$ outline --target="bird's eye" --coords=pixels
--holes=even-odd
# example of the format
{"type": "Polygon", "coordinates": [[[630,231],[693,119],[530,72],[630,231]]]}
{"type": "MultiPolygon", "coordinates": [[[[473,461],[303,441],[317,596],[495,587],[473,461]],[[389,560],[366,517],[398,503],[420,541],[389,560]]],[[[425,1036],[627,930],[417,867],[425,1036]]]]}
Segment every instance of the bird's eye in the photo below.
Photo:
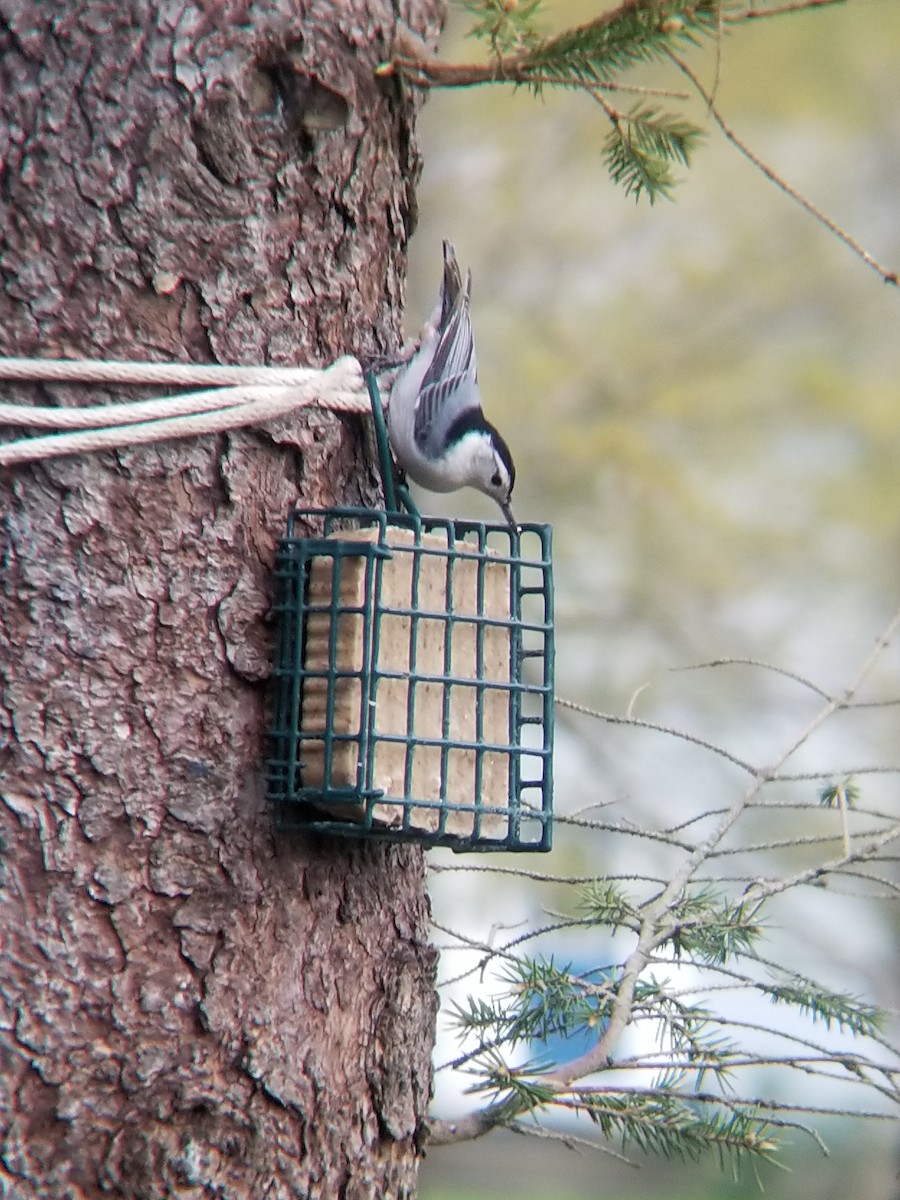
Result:
{"type": "Polygon", "coordinates": [[[492,486],[497,487],[501,487],[501,476],[499,471],[495,471],[493,475],[491,480],[492,486]]]}

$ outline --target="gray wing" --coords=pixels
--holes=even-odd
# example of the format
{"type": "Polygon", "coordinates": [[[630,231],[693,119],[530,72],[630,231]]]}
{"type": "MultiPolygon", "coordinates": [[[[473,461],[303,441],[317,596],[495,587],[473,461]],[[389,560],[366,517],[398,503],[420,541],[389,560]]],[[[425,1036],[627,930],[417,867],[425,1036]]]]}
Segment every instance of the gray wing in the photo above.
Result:
{"type": "Polygon", "coordinates": [[[414,421],[414,437],[422,453],[431,458],[437,457],[443,450],[446,432],[462,412],[480,408],[473,336],[469,311],[469,296],[471,277],[467,277],[465,290],[461,287],[458,268],[450,246],[449,262],[447,251],[449,244],[445,243],[445,273],[442,324],[438,344],[420,386],[414,421]],[[457,285],[451,307],[446,304],[454,281],[457,285]],[[455,281],[447,276],[455,270],[455,281]]]}

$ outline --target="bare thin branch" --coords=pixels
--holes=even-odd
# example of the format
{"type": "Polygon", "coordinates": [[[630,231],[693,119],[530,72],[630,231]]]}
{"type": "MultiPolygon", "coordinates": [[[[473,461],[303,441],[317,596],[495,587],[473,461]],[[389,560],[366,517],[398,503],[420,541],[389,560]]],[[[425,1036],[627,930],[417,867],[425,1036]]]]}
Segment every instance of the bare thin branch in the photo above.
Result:
{"type": "Polygon", "coordinates": [[[764,9],[749,6],[744,12],[733,14],[730,20],[736,23],[758,19],[783,16],[795,13],[845,4],[847,0],[797,0],[797,2],[780,6],[776,8],[764,9]]]}
{"type": "MultiPolygon", "coordinates": [[[[806,211],[879,275],[886,284],[900,287],[900,277],[897,272],[884,266],[845,230],[813,204],[749,148],[727,123],[718,109],[713,97],[687,63],[671,51],[666,51],[670,59],[690,80],[706,103],[711,115],[728,141],[770,181],[806,211]]],[[[816,7],[812,3],[800,7],[816,7]]]]}
{"type": "MultiPolygon", "coordinates": [[[[596,1044],[591,1050],[537,1077],[535,1083],[552,1091],[553,1103],[567,1103],[577,1081],[611,1068],[666,1069],[693,1073],[772,1064],[865,1087],[897,1100],[899,1066],[853,1053],[836,1053],[815,1041],[772,1026],[728,1018],[728,1027],[752,1029],[767,1036],[782,1038],[802,1052],[795,1054],[716,1053],[714,1043],[706,1056],[702,1041],[666,1056],[611,1061],[625,1027],[632,1022],[654,1021],[665,1028],[682,1020],[678,1010],[662,1017],[649,998],[635,991],[647,967],[677,965],[670,955],[658,957],[657,952],[670,941],[674,929],[691,926],[677,908],[689,883],[697,880],[700,866],[718,856],[772,848],[776,845],[819,844],[841,840],[840,832],[769,841],[736,849],[724,841],[746,811],[756,805],[763,790],[773,781],[785,779],[784,766],[833,715],[852,706],[858,692],[900,628],[899,610],[878,638],[847,689],[830,696],[811,686],[826,701],[769,767],[762,769],[739,763],[752,778],[729,807],[704,815],[715,822],[710,832],[694,845],[679,844],[684,859],[667,882],[653,881],[656,891],[636,909],[640,924],[633,950],[602,985],[606,995],[611,997],[596,1044]]],[[[858,873],[868,860],[885,863],[885,851],[900,841],[900,822],[889,813],[868,815],[889,825],[855,832],[841,854],[780,879],[750,879],[740,899],[746,919],[751,922],[765,900],[791,888],[820,883],[830,875],[853,869],[858,873]]],[[[479,1136],[498,1122],[508,1123],[516,1112],[516,1102],[507,1097],[459,1121],[438,1123],[435,1140],[456,1141],[479,1136]]],[[[698,969],[728,981],[719,987],[759,989],[772,985],[717,963],[703,962],[698,969]]],[[[564,706],[608,722],[680,736],[676,730],[631,719],[615,718],[563,700],[564,706]]],[[[482,947],[482,967],[493,957],[514,957],[512,951],[532,935],[523,933],[500,947],[482,947]]],[[[590,923],[563,919],[533,934],[590,923]]],[[[783,968],[755,955],[750,962],[783,975],[783,968]]],[[[625,835],[648,836],[646,831],[624,827],[605,826],[625,835]]],[[[866,1033],[893,1055],[897,1051],[874,1030],[866,1033]]],[[[690,740],[718,754],[721,749],[689,736],[690,740]]],[[[866,815],[854,811],[847,819],[866,815]]],[[[710,990],[708,984],[698,986],[698,991],[710,990]]],[[[671,834],[661,840],[672,843],[671,834]]]]}
{"type": "Polygon", "coordinates": [[[628,716],[620,716],[600,711],[561,696],[557,694],[553,697],[556,705],[611,725],[622,725],[656,732],[697,745],[732,763],[748,774],[756,775],[756,767],[732,754],[724,748],[692,734],[674,728],[628,716]]]}
{"type": "Polygon", "coordinates": [[[711,660],[706,662],[677,666],[669,669],[673,672],[686,672],[738,665],[750,666],[783,676],[810,690],[823,699],[831,699],[830,694],[810,680],[796,672],[764,661],[747,658],[735,657],[711,660]]]}
{"type": "MultiPolygon", "coordinates": [[[[642,909],[642,929],[636,947],[624,964],[617,993],[606,1028],[593,1049],[558,1068],[549,1075],[548,1082],[563,1085],[608,1067],[612,1052],[627,1025],[633,1005],[635,985],[651,954],[665,939],[667,932],[667,913],[697,869],[719,845],[765,782],[845,703],[856,693],[892,639],[900,625],[899,610],[885,628],[851,684],[841,697],[829,700],[783,754],[769,774],[757,774],[745,793],[738,797],[706,840],[699,844],[675,873],[667,887],[642,909]]],[[[754,885],[763,889],[757,897],[762,898],[768,885],[754,885]]],[[[800,873],[812,878],[816,871],[800,873]]],[[[855,854],[854,861],[859,861],[859,854],[855,854]]],[[[899,829],[892,832],[900,837],[899,829]]]]}

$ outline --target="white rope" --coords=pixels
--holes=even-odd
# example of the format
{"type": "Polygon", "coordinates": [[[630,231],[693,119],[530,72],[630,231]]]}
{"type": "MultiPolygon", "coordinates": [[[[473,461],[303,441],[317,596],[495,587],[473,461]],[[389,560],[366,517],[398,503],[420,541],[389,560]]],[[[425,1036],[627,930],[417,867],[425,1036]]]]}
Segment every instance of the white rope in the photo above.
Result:
{"type": "Polygon", "coordinates": [[[138,402],[77,408],[41,407],[0,403],[0,424],[80,431],[24,438],[0,445],[0,467],[45,458],[129,446],[232,429],[280,417],[310,405],[343,412],[369,412],[371,407],[358,360],[346,355],[324,369],[220,366],[189,364],[0,358],[0,380],[143,385],[216,385],[208,390],[138,402]]]}

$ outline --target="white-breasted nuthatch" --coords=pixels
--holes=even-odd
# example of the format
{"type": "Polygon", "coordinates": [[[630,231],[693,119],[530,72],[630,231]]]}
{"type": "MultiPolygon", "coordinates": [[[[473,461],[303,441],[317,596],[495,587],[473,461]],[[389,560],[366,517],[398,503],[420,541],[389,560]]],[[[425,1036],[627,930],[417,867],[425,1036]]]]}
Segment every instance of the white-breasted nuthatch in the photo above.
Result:
{"type": "Polygon", "coordinates": [[[484,417],[478,384],[470,307],[471,272],[467,274],[465,289],[452,244],[443,241],[444,270],[440,301],[424,331],[420,346],[400,372],[392,386],[387,416],[389,439],[398,464],[415,483],[435,492],[448,492],[469,485],[491,496],[499,505],[509,525],[517,527],[509,502],[515,479],[515,469],[508,446],[496,428],[484,417]]]}

